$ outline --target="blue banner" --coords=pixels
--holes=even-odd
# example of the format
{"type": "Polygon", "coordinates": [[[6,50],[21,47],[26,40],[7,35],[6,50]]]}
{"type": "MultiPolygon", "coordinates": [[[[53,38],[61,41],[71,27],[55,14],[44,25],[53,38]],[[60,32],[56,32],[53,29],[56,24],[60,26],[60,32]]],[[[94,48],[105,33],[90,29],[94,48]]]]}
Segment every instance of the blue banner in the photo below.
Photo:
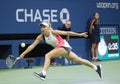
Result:
{"type": "Polygon", "coordinates": [[[0,34],[23,33],[39,33],[39,29],[38,24],[43,21],[50,21],[52,24],[54,29],[61,25],[68,19],[70,19],[72,22],[72,30],[75,31],[85,31],[88,24],[90,18],[92,18],[94,12],[98,12],[100,13],[100,17],[101,23],[106,24],[120,24],[120,19],[117,18],[120,16],[119,5],[120,1],[118,0],[113,0],[109,1],[101,0],[102,1],[96,0],[90,0],[92,1],[86,0],[82,1],[78,0],[75,1],[71,0],[67,1],[67,0],[29,0],[3,0],[1,1],[0,2],[0,8],[1,12],[0,17],[0,23],[1,27],[0,30],[0,34]]]}

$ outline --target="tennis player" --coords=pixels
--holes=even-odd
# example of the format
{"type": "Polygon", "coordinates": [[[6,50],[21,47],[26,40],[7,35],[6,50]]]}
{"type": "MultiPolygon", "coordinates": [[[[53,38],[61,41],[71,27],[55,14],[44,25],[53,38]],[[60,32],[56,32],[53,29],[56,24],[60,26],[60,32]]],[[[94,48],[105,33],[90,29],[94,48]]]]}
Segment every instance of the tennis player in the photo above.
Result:
{"type": "Polygon", "coordinates": [[[99,75],[101,79],[101,65],[95,65],[88,61],[89,60],[83,59],[79,57],[71,50],[72,48],[68,43],[66,40],[62,39],[60,35],[78,36],[79,37],[83,36],[86,37],[88,36],[86,32],[84,33],[77,33],[69,31],[66,31],[54,30],[51,28],[50,28],[48,23],[46,22],[42,22],[40,25],[41,31],[42,33],[41,34],[37,36],[36,40],[29,46],[28,47],[20,56],[21,59],[24,58],[25,55],[35,48],[35,46],[37,46],[41,40],[45,40],[46,43],[54,47],[54,49],[49,52],[45,55],[45,60],[43,69],[40,73],[34,72],[34,75],[38,77],[43,80],[45,80],[47,71],[50,65],[51,58],[54,58],[62,56],[66,57],[66,58],[75,62],[79,64],[83,64],[92,68],[99,74],[99,75]]]}

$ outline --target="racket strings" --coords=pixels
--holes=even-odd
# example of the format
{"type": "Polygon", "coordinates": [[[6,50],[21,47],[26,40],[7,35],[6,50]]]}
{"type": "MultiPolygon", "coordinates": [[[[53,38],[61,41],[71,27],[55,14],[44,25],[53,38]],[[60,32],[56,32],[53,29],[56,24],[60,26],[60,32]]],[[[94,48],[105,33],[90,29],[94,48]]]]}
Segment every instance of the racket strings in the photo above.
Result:
{"type": "Polygon", "coordinates": [[[12,68],[12,67],[14,64],[14,62],[16,58],[11,56],[9,56],[6,61],[7,66],[10,68],[12,68]]]}

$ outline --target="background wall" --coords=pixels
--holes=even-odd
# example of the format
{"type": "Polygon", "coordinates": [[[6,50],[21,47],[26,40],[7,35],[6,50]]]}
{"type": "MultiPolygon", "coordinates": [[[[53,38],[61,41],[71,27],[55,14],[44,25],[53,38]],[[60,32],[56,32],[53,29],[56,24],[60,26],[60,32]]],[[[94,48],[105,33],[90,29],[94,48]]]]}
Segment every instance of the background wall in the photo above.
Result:
{"type": "MultiPolygon", "coordinates": [[[[119,20],[120,14],[120,10],[119,6],[120,4],[120,0],[109,0],[111,1],[105,0],[83,0],[85,1],[77,0],[52,0],[22,0],[18,1],[14,0],[1,0],[0,3],[0,12],[1,10],[0,17],[0,35],[1,39],[0,41],[0,45],[9,45],[10,51],[9,49],[5,52],[10,52],[7,54],[12,54],[16,56],[20,55],[19,54],[19,44],[23,42],[24,42],[27,44],[31,44],[36,36],[34,36],[34,38],[28,39],[22,37],[21,39],[16,39],[17,37],[16,33],[17,34],[21,35],[32,34],[37,34],[41,32],[38,25],[43,21],[50,21],[54,29],[57,29],[57,27],[62,25],[66,19],[70,19],[72,22],[72,31],[78,32],[82,32],[90,30],[89,29],[90,22],[93,16],[94,11],[95,12],[99,12],[100,16],[101,24],[116,24],[120,25],[120,18],[119,20]],[[11,40],[7,40],[9,39],[9,35],[15,35],[13,39],[11,40]],[[4,36],[5,34],[5,38],[4,36]]],[[[73,51],[77,53],[77,54],[86,59],[91,59],[90,50],[91,43],[89,38],[73,38],[69,40],[72,47],[73,45],[73,51]]],[[[1,51],[0,54],[2,51],[2,49],[0,51],[1,51]]]]}

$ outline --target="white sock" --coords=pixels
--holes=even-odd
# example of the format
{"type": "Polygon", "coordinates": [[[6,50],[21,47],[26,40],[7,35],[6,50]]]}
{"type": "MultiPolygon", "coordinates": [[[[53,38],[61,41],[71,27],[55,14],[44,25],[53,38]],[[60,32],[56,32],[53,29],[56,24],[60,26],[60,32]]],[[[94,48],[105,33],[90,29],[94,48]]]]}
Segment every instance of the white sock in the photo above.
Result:
{"type": "Polygon", "coordinates": [[[46,75],[46,71],[44,70],[42,70],[43,75],[46,75]]]}
{"type": "Polygon", "coordinates": [[[94,70],[97,70],[97,66],[95,64],[93,67],[94,70]]]}

